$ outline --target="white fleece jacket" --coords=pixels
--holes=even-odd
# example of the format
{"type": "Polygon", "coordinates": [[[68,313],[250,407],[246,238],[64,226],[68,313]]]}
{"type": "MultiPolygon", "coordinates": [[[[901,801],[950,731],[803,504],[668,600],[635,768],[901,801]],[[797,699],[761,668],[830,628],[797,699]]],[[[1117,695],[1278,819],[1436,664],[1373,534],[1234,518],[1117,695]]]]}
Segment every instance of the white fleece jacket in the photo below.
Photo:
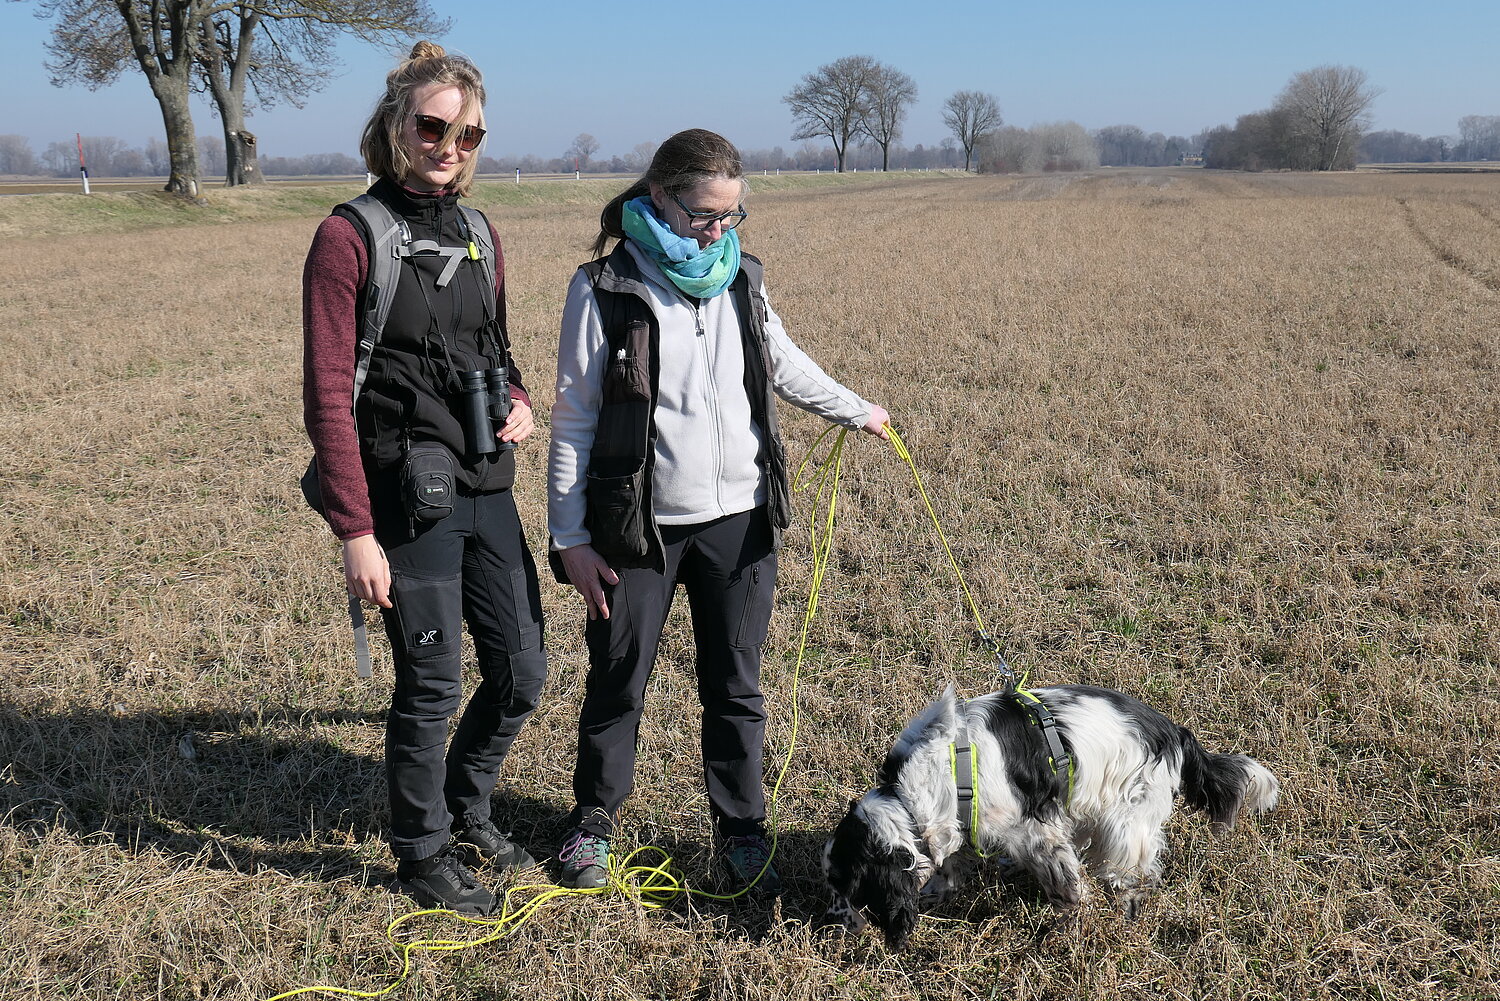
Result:
{"type": "MultiPolygon", "coordinates": [[[[680,293],[649,258],[628,240],[627,246],[642,273],[660,329],[660,375],[655,416],[657,431],[653,485],[653,512],[658,524],[699,524],[752,509],[766,499],[762,471],[757,461],[762,441],[744,387],[744,357],[738,309],[731,293],[696,302],[680,293]]],[[[584,524],[586,471],[597,423],[607,350],[597,302],[587,277],[579,270],[570,284],[563,314],[558,353],[556,401],[552,409],[549,484],[549,529],[554,549],[565,549],[591,541],[584,524]]],[[[771,381],[776,394],[789,403],[832,422],[859,429],[870,417],[872,405],[831,378],[790,340],[768,301],[766,330],[772,366],[771,381]]]]}

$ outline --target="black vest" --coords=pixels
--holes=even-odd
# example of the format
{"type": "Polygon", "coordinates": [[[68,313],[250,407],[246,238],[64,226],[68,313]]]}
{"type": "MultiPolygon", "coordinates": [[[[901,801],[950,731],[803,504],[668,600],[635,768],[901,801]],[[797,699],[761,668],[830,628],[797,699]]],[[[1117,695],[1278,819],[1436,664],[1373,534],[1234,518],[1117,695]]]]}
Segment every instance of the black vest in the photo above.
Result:
{"type": "MultiPolygon", "coordinates": [[[[652,477],[656,431],[654,415],[658,395],[660,330],[635,261],[622,240],[608,256],[583,265],[598,304],[607,345],[608,366],[604,377],[596,432],[587,469],[585,526],[591,534],[591,545],[611,566],[665,568],[660,534],[652,514],[652,477]]],[[[766,479],[767,508],[776,545],[789,522],[790,496],[786,457],[779,430],[766,333],[766,306],[761,291],[763,270],[759,259],[742,254],[740,269],[729,286],[740,317],[745,358],[744,385],[764,445],[759,460],[766,479]]]]}
{"type": "MultiPolygon", "coordinates": [[[[511,364],[503,309],[480,261],[462,259],[453,278],[440,289],[435,283],[447,260],[434,254],[408,257],[399,262],[398,283],[382,335],[371,356],[367,379],[355,407],[356,427],[368,475],[398,468],[410,443],[441,442],[455,455],[460,483],[468,489],[484,492],[511,487],[515,477],[514,452],[506,449],[481,458],[468,455],[463,430],[456,412],[458,372],[511,364]]],[[[386,179],[379,180],[369,192],[409,225],[414,240],[431,239],[444,246],[465,246],[471,238],[453,195],[417,199],[386,179]]],[[[373,258],[375,239],[360,216],[340,206],[334,212],[350,220],[370,251],[370,275],[377,273],[373,258]]],[[[355,315],[365,317],[368,288],[360,289],[355,315]]]]}

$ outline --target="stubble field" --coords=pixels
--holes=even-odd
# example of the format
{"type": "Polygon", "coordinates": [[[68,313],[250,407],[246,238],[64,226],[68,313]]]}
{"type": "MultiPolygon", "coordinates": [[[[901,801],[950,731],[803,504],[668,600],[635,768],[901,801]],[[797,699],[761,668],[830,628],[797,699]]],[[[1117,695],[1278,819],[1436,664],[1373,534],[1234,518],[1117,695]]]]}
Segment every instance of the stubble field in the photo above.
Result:
{"type": "MultiPolygon", "coordinates": [[[[1212,837],[1200,817],[1177,816],[1163,890],[1137,922],[1103,903],[1061,914],[1026,883],[990,881],[924,919],[906,953],[890,954],[875,936],[820,931],[818,852],[849,799],[868,786],[891,737],[950,680],[963,695],[993,688],[992,668],[903,463],[874,440],[850,441],[836,549],[797,693],[803,715],[779,800],[779,864],[787,892],[777,905],[696,900],[651,912],[615,897],[554,901],[507,938],[457,953],[422,953],[395,996],[406,999],[1492,999],[1500,988],[1500,177],[1462,175],[1217,175],[1200,171],[1103,171],[1087,176],[755,179],[745,247],[765,260],[772,301],[795,339],[841,381],[887,406],[917,461],[985,618],[1033,684],[1092,682],[1131,691],[1194,729],[1211,749],[1246,751],[1267,764],[1285,785],[1278,812],[1212,837]]],[[[294,485],[309,452],[300,425],[300,261],[323,209],[268,194],[214,195],[216,224],[189,225],[149,201],[101,201],[95,216],[61,195],[6,200],[0,205],[0,997],[263,999],[308,983],[372,992],[401,968],[383,935],[410,904],[391,890],[384,842],[383,717],[390,662],[378,641],[376,679],[354,676],[335,544],[294,485]]],[[[617,183],[486,187],[474,199],[495,221],[509,256],[511,333],[542,416],[551,397],[555,323],[600,204],[617,183]]],[[[638,787],[624,817],[624,841],[669,850],[689,883],[705,885],[708,834],[685,615],[674,611],[642,731],[638,787]]],[[[578,600],[545,580],[553,677],[502,778],[496,814],[539,857],[552,849],[570,803],[571,754],[584,661],[578,600]]],[[[770,767],[779,767],[792,742],[793,654],[810,579],[806,505],[788,539],[766,663],[770,767]]],[[[519,504],[534,548],[544,545],[545,426],[520,455],[519,504]]],[[[787,409],[782,416],[794,461],[821,431],[820,422],[787,409]]],[[[439,938],[480,938],[486,929],[435,917],[421,931],[439,938]]],[[[356,191],[330,186],[312,205],[330,205],[356,191]]]]}

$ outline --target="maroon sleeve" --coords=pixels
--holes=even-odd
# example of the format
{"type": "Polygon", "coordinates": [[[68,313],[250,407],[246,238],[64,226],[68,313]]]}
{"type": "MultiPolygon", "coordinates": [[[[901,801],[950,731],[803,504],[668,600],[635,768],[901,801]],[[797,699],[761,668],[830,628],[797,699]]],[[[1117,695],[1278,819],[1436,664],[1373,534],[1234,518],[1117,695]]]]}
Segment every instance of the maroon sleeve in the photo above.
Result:
{"type": "Polygon", "coordinates": [[[496,263],[495,279],[496,305],[496,313],[501,329],[506,332],[507,350],[507,364],[511,386],[511,396],[531,407],[531,400],[515,361],[514,356],[509,350],[509,340],[505,296],[504,256],[498,234],[493,225],[486,220],[490,230],[495,251],[496,263]]]}
{"type": "Polygon", "coordinates": [[[357,310],[358,291],[366,281],[368,265],[365,243],[348,219],[331,215],[318,227],[305,263],[303,280],[304,359],[304,423],[316,455],[326,519],[335,535],[342,540],[373,533],[375,528],[351,406],[358,321],[357,310]]]}

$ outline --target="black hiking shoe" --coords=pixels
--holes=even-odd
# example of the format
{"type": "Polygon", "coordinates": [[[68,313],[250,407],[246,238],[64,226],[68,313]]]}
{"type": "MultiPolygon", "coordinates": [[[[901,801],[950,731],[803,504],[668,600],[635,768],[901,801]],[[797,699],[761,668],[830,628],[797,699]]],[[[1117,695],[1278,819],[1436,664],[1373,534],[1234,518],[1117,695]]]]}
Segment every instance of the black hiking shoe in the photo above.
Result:
{"type": "Polygon", "coordinates": [[[475,869],[487,865],[499,870],[530,867],[537,861],[523,848],[510,840],[508,833],[501,833],[490,820],[482,820],[453,833],[454,843],[462,852],[465,863],[475,869]]]}
{"type": "Polygon", "coordinates": [[[484,916],[492,912],[496,904],[496,896],[480,883],[461,857],[462,852],[456,844],[450,843],[434,855],[422,860],[402,860],[398,863],[397,877],[400,887],[425,907],[448,909],[463,915],[484,916]]]}
{"type": "Polygon", "coordinates": [[[734,889],[747,888],[753,893],[769,896],[778,896],[781,892],[781,881],[771,861],[771,849],[765,838],[757,834],[726,837],[720,849],[720,862],[734,889]]]}

